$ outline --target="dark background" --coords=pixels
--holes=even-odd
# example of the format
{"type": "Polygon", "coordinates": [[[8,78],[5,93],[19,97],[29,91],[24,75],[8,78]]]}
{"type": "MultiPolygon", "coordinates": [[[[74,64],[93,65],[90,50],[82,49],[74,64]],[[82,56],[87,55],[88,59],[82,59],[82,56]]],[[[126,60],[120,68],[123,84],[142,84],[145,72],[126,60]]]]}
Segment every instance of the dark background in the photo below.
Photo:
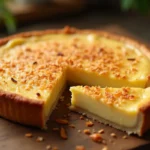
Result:
{"type": "MultiPolygon", "coordinates": [[[[126,12],[122,12],[120,9],[119,1],[117,0],[87,0],[89,1],[84,1],[84,3],[80,7],[82,7],[78,9],[78,6],[76,8],[72,8],[72,11],[69,10],[63,13],[64,12],[60,13],[55,12],[53,16],[51,12],[49,12],[43,16],[42,17],[35,13],[33,17],[30,17],[33,15],[29,13],[23,16],[16,15],[17,25],[17,32],[21,32],[33,30],[40,30],[52,28],[62,28],[67,25],[83,29],[83,28],[96,29],[102,29],[107,27],[112,28],[115,26],[115,28],[117,27],[127,31],[127,32],[136,37],[147,42],[148,44],[150,41],[150,36],[149,32],[150,24],[150,16],[146,15],[141,15],[140,13],[132,11],[126,12]]],[[[8,35],[4,27],[2,26],[1,25],[0,32],[0,36],[6,36],[8,35]]],[[[44,7],[43,10],[38,10],[40,14],[44,13],[44,7]]],[[[49,3],[49,7],[53,8],[53,4],[49,3]]],[[[38,7],[35,9],[37,10],[40,8],[38,7]]],[[[62,8],[65,6],[59,6],[62,8]]]]}

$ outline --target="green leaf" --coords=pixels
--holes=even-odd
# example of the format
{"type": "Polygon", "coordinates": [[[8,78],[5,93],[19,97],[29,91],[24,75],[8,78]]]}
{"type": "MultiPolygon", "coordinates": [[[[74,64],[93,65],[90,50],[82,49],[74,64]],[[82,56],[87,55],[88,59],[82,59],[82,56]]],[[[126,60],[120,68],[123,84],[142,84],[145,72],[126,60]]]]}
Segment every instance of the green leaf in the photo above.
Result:
{"type": "Polygon", "coordinates": [[[141,12],[141,13],[146,14],[149,12],[150,6],[150,1],[148,0],[144,0],[140,1],[142,0],[137,0],[137,2],[136,9],[141,12]]]}
{"type": "Polygon", "coordinates": [[[135,0],[121,0],[121,7],[123,11],[126,11],[130,9],[130,7],[131,9],[133,5],[135,0]]]}
{"type": "Polygon", "coordinates": [[[4,8],[5,4],[4,5],[4,0],[0,0],[0,8],[4,8]]]}
{"type": "Polygon", "coordinates": [[[10,14],[6,14],[4,17],[4,22],[6,26],[8,33],[14,33],[16,30],[16,23],[12,15],[10,14]]]}
{"type": "Polygon", "coordinates": [[[5,6],[4,0],[0,0],[0,19],[4,20],[5,25],[8,32],[8,33],[12,33],[16,31],[16,22],[14,18],[10,12],[9,12],[5,6]]]}

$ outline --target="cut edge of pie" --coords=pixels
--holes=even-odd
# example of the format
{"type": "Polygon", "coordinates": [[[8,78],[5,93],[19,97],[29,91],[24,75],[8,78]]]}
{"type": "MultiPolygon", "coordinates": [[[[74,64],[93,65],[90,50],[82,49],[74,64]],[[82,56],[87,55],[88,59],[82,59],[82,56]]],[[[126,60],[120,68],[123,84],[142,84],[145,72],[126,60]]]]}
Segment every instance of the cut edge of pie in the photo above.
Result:
{"type": "Polygon", "coordinates": [[[47,104],[48,103],[50,104],[45,105],[45,101],[40,101],[35,99],[31,99],[20,95],[18,94],[5,92],[1,90],[0,91],[0,116],[1,116],[9,120],[23,124],[31,126],[41,127],[39,128],[45,129],[47,128],[46,123],[49,118],[50,115],[55,108],[55,106],[56,106],[60,96],[61,96],[64,91],[66,87],[66,82],[65,73],[63,73],[63,76],[61,76],[59,80],[62,79],[62,81],[56,83],[56,85],[52,91],[51,90],[52,96],[50,93],[49,97],[52,97],[51,101],[49,100],[47,100],[47,104]],[[52,104],[51,104],[48,102],[51,102],[52,100],[52,104]]]}

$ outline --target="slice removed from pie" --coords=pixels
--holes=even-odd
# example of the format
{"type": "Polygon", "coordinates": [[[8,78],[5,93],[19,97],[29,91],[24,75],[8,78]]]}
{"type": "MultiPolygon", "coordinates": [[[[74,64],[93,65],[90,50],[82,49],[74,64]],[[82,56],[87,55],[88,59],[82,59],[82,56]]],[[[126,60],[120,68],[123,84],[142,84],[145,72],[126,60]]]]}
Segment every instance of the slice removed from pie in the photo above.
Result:
{"type": "Polygon", "coordinates": [[[131,88],[127,87],[117,88],[109,88],[111,87],[102,88],[98,86],[97,87],[91,86],[92,87],[86,86],[75,86],[70,88],[71,93],[72,91],[72,95],[71,104],[72,104],[71,109],[75,111],[83,113],[87,113],[87,116],[96,119],[105,124],[107,124],[121,130],[125,131],[129,134],[134,133],[139,135],[140,136],[149,128],[150,124],[149,119],[150,113],[150,109],[149,105],[150,101],[150,88],[143,89],[141,88],[131,88]]]}

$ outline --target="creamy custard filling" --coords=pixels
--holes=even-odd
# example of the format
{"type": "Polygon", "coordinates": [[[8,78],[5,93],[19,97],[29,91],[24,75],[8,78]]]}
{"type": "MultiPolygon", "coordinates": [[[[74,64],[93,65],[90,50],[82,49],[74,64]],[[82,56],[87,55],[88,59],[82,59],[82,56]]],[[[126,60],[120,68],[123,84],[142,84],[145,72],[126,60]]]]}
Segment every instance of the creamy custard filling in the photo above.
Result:
{"type": "Polygon", "coordinates": [[[71,87],[70,89],[72,93],[72,97],[71,102],[73,107],[78,108],[82,108],[82,109],[95,115],[110,121],[123,127],[133,128],[136,127],[139,121],[139,109],[141,105],[147,103],[150,99],[150,88],[145,89],[139,88],[131,88],[127,90],[130,90],[126,94],[127,99],[123,99],[121,95],[125,88],[118,89],[116,88],[107,88],[109,89],[107,94],[109,94],[107,98],[106,94],[106,90],[108,89],[97,87],[86,87],[77,86],[75,87],[71,87]],[[109,96],[112,97],[114,96],[114,100],[108,98],[109,96]],[[115,98],[114,94],[115,95],[117,96],[115,98]]]}
{"type": "Polygon", "coordinates": [[[54,87],[49,95],[49,97],[45,100],[44,111],[44,116],[46,119],[47,121],[49,118],[49,116],[55,107],[55,104],[56,106],[58,100],[62,93],[65,87],[66,81],[66,77],[65,73],[66,75],[65,71],[61,76],[59,80],[58,80],[54,86],[54,87]]]}
{"type": "Polygon", "coordinates": [[[0,53],[1,57],[11,61],[15,60],[26,59],[30,61],[38,60],[39,59],[43,59],[42,63],[45,63],[45,58],[51,62],[59,65],[65,63],[68,68],[68,74],[67,76],[69,81],[75,82],[88,85],[100,85],[104,87],[106,86],[119,87],[125,86],[138,87],[146,87],[148,82],[148,77],[150,73],[150,67],[148,58],[141,53],[138,49],[126,43],[121,42],[117,41],[93,34],[52,34],[48,35],[39,36],[34,36],[27,38],[17,38],[8,42],[8,43],[0,48],[1,49],[0,53]],[[109,81],[106,83],[103,81],[107,79],[109,81]],[[91,76],[95,76],[91,79],[91,76]]]}
{"type": "Polygon", "coordinates": [[[136,126],[137,122],[137,112],[124,112],[120,110],[117,110],[117,109],[110,106],[106,106],[108,105],[100,102],[99,102],[91,100],[92,99],[88,97],[83,94],[79,93],[77,94],[73,94],[72,99],[72,106],[78,107],[81,108],[87,112],[89,112],[93,114],[94,115],[99,116],[105,119],[120,125],[121,126],[129,127],[133,127],[136,126]]]}

